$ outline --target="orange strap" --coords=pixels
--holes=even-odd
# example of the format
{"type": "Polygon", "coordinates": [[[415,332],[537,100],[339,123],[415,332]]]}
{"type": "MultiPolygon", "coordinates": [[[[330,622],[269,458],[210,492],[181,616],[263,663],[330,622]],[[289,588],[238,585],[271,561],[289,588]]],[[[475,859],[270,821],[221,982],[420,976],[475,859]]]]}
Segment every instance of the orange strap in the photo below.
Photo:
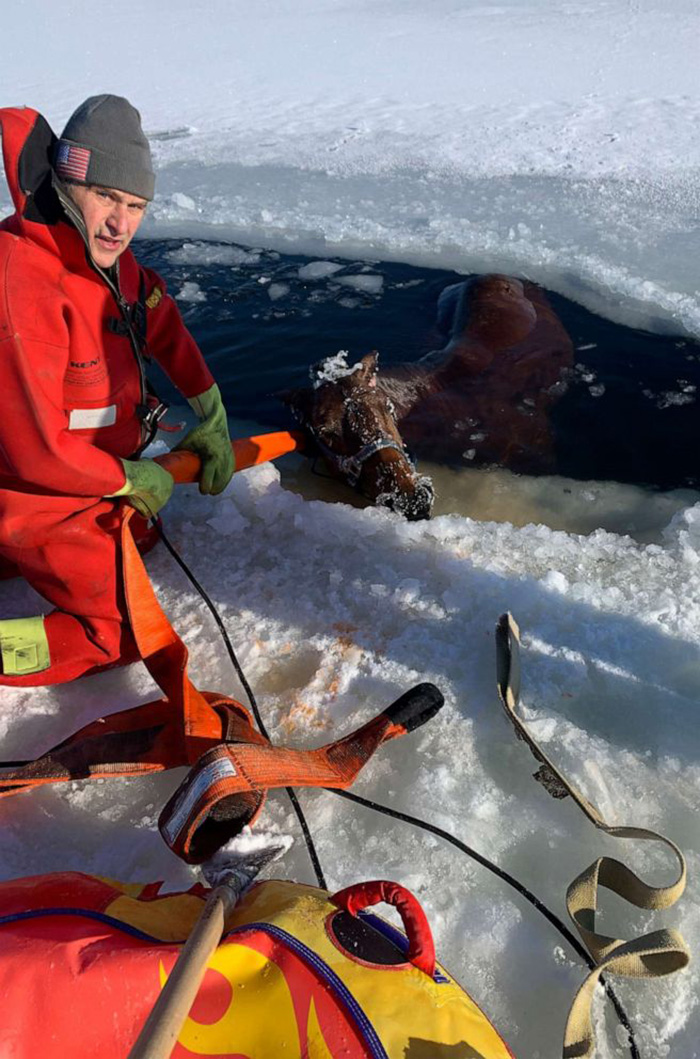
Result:
{"type": "Polygon", "coordinates": [[[348,788],[366,762],[384,742],[405,734],[429,720],[443,706],[443,697],[435,685],[424,683],[412,688],[371,721],[340,740],[314,750],[299,750],[267,744],[250,745],[245,742],[223,743],[204,753],[164,808],[159,819],[159,828],[164,839],[177,855],[190,862],[200,862],[209,858],[223,844],[255,820],[263,804],[265,790],[291,786],[348,788]]]}
{"type": "Polygon", "coordinates": [[[268,743],[255,728],[249,713],[238,701],[214,692],[200,692],[190,681],[187,671],[188,651],[165,615],[157,599],[128,525],[136,512],[124,503],[122,509],[121,545],[124,589],[131,628],[144,664],[165,694],[162,698],[88,724],[38,759],[23,766],[0,773],[0,797],[36,786],[85,778],[134,775],[194,764],[205,751],[223,742],[268,743]]]}
{"type": "Polygon", "coordinates": [[[38,785],[101,776],[130,775],[188,765],[194,766],[160,815],[159,826],[164,839],[178,855],[191,862],[203,861],[257,817],[269,788],[296,786],[348,787],[380,744],[424,724],[443,706],[443,696],[432,684],[422,684],[408,691],[373,720],[344,738],[317,750],[298,750],[272,746],[253,726],[251,716],[241,704],[223,694],[199,691],[188,678],[188,650],[161,609],[129,527],[135,510],[124,506],[121,533],[124,588],[131,629],[143,661],[165,697],[92,723],[36,761],[0,775],[0,797],[38,785]]]}
{"type": "MultiPolygon", "coordinates": [[[[188,650],[170,623],[158,601],[129,527],[135,509],[127,508],[124,513],[121,536],[124,588],[131,629],[142,659],[153,678],[162,690],[170,704],[173,718],[181,728],[181,735],[187,761],[196,758],[206,748],[196,740],[215,738],[219,727],[213,717],[209,703],[190,681],[187,670],[188,650]]],[[[257,734],[251,724],[251,732],[257,734]]]]}

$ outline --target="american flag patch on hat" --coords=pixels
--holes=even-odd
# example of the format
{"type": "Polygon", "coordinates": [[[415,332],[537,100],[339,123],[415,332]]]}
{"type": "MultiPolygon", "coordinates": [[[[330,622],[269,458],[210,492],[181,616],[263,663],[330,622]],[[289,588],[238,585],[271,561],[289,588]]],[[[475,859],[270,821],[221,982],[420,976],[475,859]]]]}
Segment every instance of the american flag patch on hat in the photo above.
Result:
{"type": "Polygon", "coordinates": [[[57,173],[60,177],[82,181],[86,179],[92,151],[86,148],[75,146],[65,141],[60,141],[57,150],[55,168],[57,173]]]}

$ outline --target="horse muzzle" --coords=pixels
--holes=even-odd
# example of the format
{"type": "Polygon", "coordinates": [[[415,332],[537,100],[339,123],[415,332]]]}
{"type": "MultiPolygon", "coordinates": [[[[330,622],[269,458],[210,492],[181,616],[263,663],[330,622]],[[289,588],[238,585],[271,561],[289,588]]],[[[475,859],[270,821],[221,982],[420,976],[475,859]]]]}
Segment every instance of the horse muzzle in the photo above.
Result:
{"type": "Polygon", "coordinates": [[[416,481],[415,489],[411,492],[397,491],[380,495],[377,499],[377,503],[382,505],[412,521],[416,521],[430,518],[435,497],[434,488],[430,479],[425,477],[418,477],[416,481]]]}

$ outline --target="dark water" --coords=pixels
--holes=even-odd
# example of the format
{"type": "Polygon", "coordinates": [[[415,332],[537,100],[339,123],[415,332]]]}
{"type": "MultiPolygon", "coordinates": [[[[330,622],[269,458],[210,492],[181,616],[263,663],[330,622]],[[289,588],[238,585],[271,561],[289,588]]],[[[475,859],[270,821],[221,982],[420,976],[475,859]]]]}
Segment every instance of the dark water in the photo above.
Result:
{"type": "MultiPolygon", "coordinates": [[[[435,324],[437,299],[443,288],[464,278],[451,271],[423,269],[395,263],[338,260],[341,270],[322,279],[300,279],[298,271],[312,259],[257,250],[243,261],[244,251],[223,244],[186,244],[174,241],[141,241],[135,249],[141,261],[161,272],[175,297],[189,284],[197,284],[206,301],[177,300],[187,324],[202,349],[223,392],[229,415],[280,429],[292,425],[288,412],[274,396],[277,390],[307,384],[309,365],[344,348],[352,359],[377,348],[383,365],[416,358],[445,344],[435,324]],[[342,279],[355,275],[384,277],[380,292],[371,292],[344,285],[342,279]],[[215,255],[224,258],[224,263],[201,263],[215,255]]],[[[559,473],[574,478],[607,479],[666,488],[700,485],[700,420],[697,401],[700,390],[700,346],[682,338],[654,335],[613,324],[552,293],[550,300],[572,338],[577,356],[566,392],[552,410],[559,473]]],[[[177,396],[156,368],[158,391],[177,402],[177,396]]]]}

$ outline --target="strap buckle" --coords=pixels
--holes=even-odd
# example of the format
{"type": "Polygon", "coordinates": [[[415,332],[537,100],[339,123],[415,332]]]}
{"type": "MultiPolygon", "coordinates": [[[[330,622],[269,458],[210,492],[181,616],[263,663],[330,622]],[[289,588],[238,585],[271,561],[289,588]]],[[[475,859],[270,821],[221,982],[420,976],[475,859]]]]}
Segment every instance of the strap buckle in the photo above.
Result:
{"type": "Polygon", "coordinates": [[[169,403],[158,398],[148,396],[146,404],[138,404],[136,407],[136,412],[149,434],[149,441],[153,437],[158,429],[168,429],[161,426],[161,421],[169,409],[169,403]]]}

